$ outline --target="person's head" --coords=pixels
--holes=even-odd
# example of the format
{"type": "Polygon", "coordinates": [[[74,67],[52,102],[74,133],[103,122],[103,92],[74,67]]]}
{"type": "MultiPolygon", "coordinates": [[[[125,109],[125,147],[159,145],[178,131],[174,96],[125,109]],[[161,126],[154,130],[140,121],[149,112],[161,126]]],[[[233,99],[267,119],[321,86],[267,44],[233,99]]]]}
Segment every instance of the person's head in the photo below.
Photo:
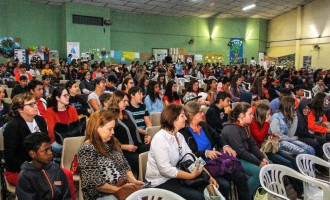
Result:
{"type": "Polygon", "coordinates": [[[84,80],[90,80],[91,79],[91,75],[90,71],[86,70],[85,70],[82,75],[81,77],[81,81],[84,80]]]}
{"type": "Polygon", "coordinates": [[[37,80],[33,80],[28,83],[28,88],[31,94],[34,95],[35,99],[37,99],[37,100],[43,97],[43,83],[41,81],[37,80]]]}
{"type": "Polygon", "coordinates": [[[103,77],[99,77],[95,79],[94,80],[95,90],[97,90],[97,89],[101,91],[104,91],[106,87],[106,81],[103,77]]]}
{"type": "Polygon", "coordinates": [[[109,98],[110,100],[111,94],[109,93],[103,93],[99,98],[101,105],[105,111],[106,110],[107,110],[109,106],[108,104],[109,102],[109,98]]]}
{"type": "Polygon", "coordinates": [[[209,81],[208,79],[207,86],[207,91],[212,90],[216,90],[217,88],[217,84],[218,84],[216,79],[210,79],[209,81]]]}
{"type": "Polygon", "coordinates": [[[194,80],[191,80],[187,87],[187,90],[185,91],[190,92],[198,92],[199,90],[199,83],[196,79],[192,79],[194,80]]]}
{"type": "Polygon", "coordinates": [[[184,105],[184,111],[187,117],[187,123],[189,124],[193,123],[198,124],[200,122],[204,120],[204,113],[202,109],[201,111],[201,107],[199,103],[195,101],[190,101],[184,105]]]}
{"type": "Polygon", "coordinates": [[[110,75],[109,77],[108,75],[107,84],[110,88],[111,87],[116,85],[117,83],[117,79],[114,75],[110,75]]]}
{"type": "Polygon", "coordinates": [[[0,86],[0,101],[2,101],[5,97],[6,91],[5,93],[5,88],[2,86],[0,86]]]}
{"type": "Polygon", "coordinates": [[[114,113],[104,110],[100,111],[98,111],[92,114],[89,119],[86,127],[86,131],[87,135],[85,140],[87,140],[93,145],[97,152],[103,155],[108,157],[109,155],[106,149],[105,143],[107,143],[113,150],[118,151],[120,150],[120,145],[116,138],[112,136],[114,135],[114,129],[117,123],[117,118],[114,113]]]}
{"type": "Polygon", "coordinates": [[[21,73],[23,73],[23,75],[26,71],[27,65],[24,63],[19,66],[20,68],[21,73]]]}
{"type": "Polygon", "coordinates": [[[230,106],[231,102],[230,104],[230,95],[226,92],[222,91],[218,93],[216,99],[215,98],[215,102],[219,107],[223,108],[224,107],[230,106]]]}
{"type": "Polygon", "coordinates": [[[257,95],[253,96],[252,95],[252,99],[251,106],[258,106],[261,102],[261,100],[259,96],[257,95]]]}
{"type": "Polygon", "coordinates": [[[119,114],[120,112],[124,113],[123,111],[125,110],[128,105],[128,103],[129,99],[127,94],[124,91],[116,90],[111,96],[109,100],[109,110],[116,114],[119,114]]]}
{"type": "Polygon", "coordinates": [[[42,77],[42,81],[44,86],[49,86],[50,84],[50,79],[51,79],[49,75],[43,75],[42,77]]]}
{"type": "Polygon", "coordinates": [[[165,74],[164,73],[160,73],[158,76],[157,81],[158,83],[164,87],[165,87],[166,83],[165,74]]]}
{"type": "Polygon", "coordinates": [[[178,99],[180,98],[177,92],[177,86],[176,82],[172,81],[169,81],[166,86],[164,95],[168,97],[169,101],[169,102],[173,102],[173,101],[178,99]]]}
{"type": "Polygon", "coordinates": [[[36,167],[42,167],[52,162],[53,154],[51,147],[51,140],[49,136],[45,133],[40,132],[36,132],[32,134],[29,134],[24,140],[24,146],[27,152],[32,159],[32,164],[36,167]]]}
{"type": "Polygon", "coordinates": [[[324,84],[324,80],[322,76],[321,76],[317,78],[316,83],[319,85],[323,85],[324,84]]]}
{"type": "Polygon", "coordinates": [[[68,57],[72,58],[72,54],[69,54],[68,57]]]}
{"type": "Polygon", "coordinates": [[[57,112],[58,112],[58,110],[69,105],[69,101],[70,95],[68,89],[65,87],[58,87],[53,90],[51,98],[49,103],[49,107],[53,107],[54,111],[57,112]]]}
{"type": "Polygon", "coordinates": [[[311,110],[315,116],[315,119],[318,119],[323,116],[324,112],[324,105],[327,99],[327,97],[325,93],[321,93],[321,92],[315,95],[311,102],[311,110]]]}
{"type": "Polygon", "coordinates": [[[302,86],[296,86],[294,90],[295,90],[296,96],[299,97],[299,98],[304,96],[304,90],[302,86]]]}
{"type": "MultiPolygon", "coordinates": [[[[311,101],[308,99],[304,98],[299,102],[299,105],[298,109],[301,114],[305,116],[306,116],[310,113],[311,109],[311,103],[310,105],[311,101]]],[[[299,115],[298,116],[299,118],[299,115]]]]}
{"type": "Polygon", "coordinates": [[[279,106],[279,111],[282,113],[284,117],[286,122],[288,123],[292,123],[294,118],[295,110],[295,99],[291,96],[284,96],[281,101],[280,108],[279,106]]]}
{"type": "Polygon", "coordinates": [[[11,115],[15,117],[16,116],[22,116],[24,119],[31,118],[35,117],[38,113],[38,110],[37,103],[34,96],[30,93],[22,93],[15,95],[12,101],[11,108],[11,115]]]}
{"type": "Polygon", "coordinates": [[[22,88],[25,88],[27,86],[28,82],[28,78],[27,77],[23,75],[24,76],[20,76],[20,82],[19,83],[22,88]]]}
{"type": "Polygon", "coordinates": [[[270,117],[270,107],[266,104],[262,103],[257,106],[254,114],[254,118],[258,125],[258,126],[260,130],[263,126],[266,120],[266,119],[270,117]]]}
{"type": "Polygon", "coordinates": [[[174,104],[169,104],[169,105],[165,107],[161,114],[160,120],[161,128],[171,132],[173,131],[175,132],[185,127],[185,125],[186,119],[187,119],[183,110],[183,106],[182,105],[174,104]]]}
{"type": "Polygon", "coordinates": [[[150,81],[149,86],[148,84],[146,95],[150,95],[149,96],[152,102],[154,102],[156,98],[160,98],[159,94],[160,92],[159,84],[155,81],[150,81]]]}
{"type": "Polygon", "coordinates": [[[74,96],[79,94],[80,92],[78,84],[75,80],[69,80],[68,82],[67,80],[65,87],[68,89],[70,96],[74,96]]]}
{"type": "Polygon", "coordinates": [[[125,78],[122,84],[122,91],[128,91],[130,88],[134,86],[134,80],[131,78],[125,78]]]}
{"type": "Polygon", "coordinates": [[[228,77],[224,77],[221,82],[222,82],[222,88],[224,91],[228,91],[231,84],[231,83],[228,77]]]}
{"type": "Polygon", "coordinates": [[[150,78],[146,75],[145,75],[141,77],[138,82],[138,86],[142,88],[148,87],[148,86],[150,82],[150,78]]]}
{"type": "Polygon", "coordinates": [[[130,99],[130,102],[142,103],[143,96],[142,89],[140,87],[136,86],[132,87],[128,90],[128,95],[130,99]]]}
{"type": "Polygon", "coordinates": [[[252,110],[250,105],[246,103],[239,103],[239,104],[235,106],[235,108],[231,111],[230,116],[230,121],[234,123],[238,122],[242,125],[250,124],[253,118],[252,110]]]}

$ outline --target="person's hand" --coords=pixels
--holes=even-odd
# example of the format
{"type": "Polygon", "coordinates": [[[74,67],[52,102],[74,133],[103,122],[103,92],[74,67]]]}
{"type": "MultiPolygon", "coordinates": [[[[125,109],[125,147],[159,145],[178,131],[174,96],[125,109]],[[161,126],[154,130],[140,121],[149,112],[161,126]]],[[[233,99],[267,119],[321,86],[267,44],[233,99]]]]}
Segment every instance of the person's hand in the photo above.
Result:
{"type": "Polygon", "coordinates": [[[136,180],[132,182],[133,184],[141,186],[145,183],[144,182],[137,180],[136,180]]]}
{"type": "Polygon", "coordinates": [[[197,163],[194,170],[192,171],[194,172],[191,172],[192,177],[190,178],[192,179],[196,178],[198,176],[202,173],[203,169],[204,168],[200,169],[199,170],[200,163],[197,163]]]}
{"type": "Polygon", "coordinates": [[[93,114],[92,113],[91,109],[87,109],[87,111],[89,114],[93,114]]]}
{"type": "Polygon", "coordinates": [[[267,115],[269,116],[266,118],[266,122],[268,122],[269,124],[271,117],[271,115],[267,115]]]}
{"type": "Polygon", "coordinates": [[[259,166],[261,167],[259,168],[261,168],[266,165],[264,162],[261,162],[259,166]]]}
{"type": "Polygon", "coordinates": [[[223,151],[231,156],[236,157],[237,155],[236,151],[234,150],[229,146],[224,146],[223,149],[223,151]]]}
{"type": "Polygon", "coordinates": [[[267,164],[269,164],[269,162],[265,157],[262,161],[267,164]]]}
{"type": "Polygon", "coordinates": [[[127,146],[126,150],[131,152],[135,152],[137,148],[137,146],[133,145],[127,145],[127,146]]]}
{"type": "Polygon", "coordinates": [[[282,136],[281,135],[276,133],[272,133],[274,136],[279,138],[279,142],[282,138],[282,136]]]}
{"type": "Polygon", "coordinates": [[[151,136],[145,136],[144,139],[144,143],[146,144],[150,144],[151,140],[151,136]]]}
{"type": "Polygon", "coordinates": [[[205,153],[208,159],[209,158],[212,160],[216,159],[220,154],[221,156],[221,153],[217,151],[209,150],[208,149],[205,153]]]}
{"type": "Polygon", "coordinates": [[[227,114],[229,114],[231,110],[230,106],[226,106],[228,107],[224,107],[224,112],[227,114]]]}
{"type": "Polygon", "coordinates": [[[212,177],[210,177],[209,182],[209,183],[214,185],[218,190],[219,186],[216,180],[212,177]]]}

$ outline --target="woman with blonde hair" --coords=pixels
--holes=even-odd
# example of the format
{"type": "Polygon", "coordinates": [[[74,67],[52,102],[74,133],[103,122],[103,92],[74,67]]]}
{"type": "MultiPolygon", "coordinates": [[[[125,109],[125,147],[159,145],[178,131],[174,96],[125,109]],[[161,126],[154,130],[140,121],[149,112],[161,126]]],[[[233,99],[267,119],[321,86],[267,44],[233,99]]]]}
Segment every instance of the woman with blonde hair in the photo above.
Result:
{"type": "Polygon", "coordinates": [[[148,140],[143,141],[138,131],[138,128],[134,118],[131,112],[125,109],[127,108],[129,99],[127,94],[123,91],[117,90],[111,96],[108,105],[108,110],[114,113],[118,120],[118,124],[115,128],[115,137],[119,140],[121,149],[124,155],[128,161],[134,173],[138,173],[138,160],[139,154],[148,151],[150,147],[148,140]]]}
{"type": "Polygon", "coordinates": [[[79,149],[78,154],[78,160],[81,173],[81,182],[83,191],[84,199],[89,200],[99,199],[106,200],[117,200],[113,195],[122,187],[126,185],[142,185],[143,182],[136,180],[127,161],[124,156],[122,150],[121,152],[120,144],[114,136],[114,130],[117,123],[117,117],[112,112],[104,111],[98,111],[91,115],[86,128],[87,135],[84,142],[79,149]],[[119,185],[122,179],[127,179],[128,183],[122,186],[119,185]]]}

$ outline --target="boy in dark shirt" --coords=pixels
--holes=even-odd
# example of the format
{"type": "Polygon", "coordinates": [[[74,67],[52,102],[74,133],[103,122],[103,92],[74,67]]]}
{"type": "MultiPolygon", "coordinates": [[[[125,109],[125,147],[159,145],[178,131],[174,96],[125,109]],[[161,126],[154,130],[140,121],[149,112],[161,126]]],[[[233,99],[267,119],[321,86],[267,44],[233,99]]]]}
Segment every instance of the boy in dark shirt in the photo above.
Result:
{"type": "Polygon", "coordinates": [[[220,134],[223,126],[222,125],[223,123],[228,121],[228,115],[231,109],[230,108],[231,103],[230,102],[230,95],[226,92],[219,92],[217,95],[216,100],[210,106],[206,113],[206,118],[207,124],[209,124],[216,132],[220,134]]]}
{"type": "Polygon", "coordinates": [[[26,137],[24,141],[24,145],[29,155],[32,159],[32,162],[25,161],[21,167],[21,171],[19,176],[18,183],[16,188],[16,192],[18,199],[30,200],[45,199],[63,199],[61,200],[71,199],[70,189],[66,176],[58,164],[52,162],[53,155],[51,148],[51,142],[50,138],[46,133],[36,132],[26,137]]]}
{"type": "Polygon", "coordinates": [[[11,96],[12,100],[14,96],[21,93],[28,92],[28,86],[27,88],[28,78],[26,76],[22,76],[21,75],[19,84],[15,85],[15,86],[12,91],[11,96]]]}

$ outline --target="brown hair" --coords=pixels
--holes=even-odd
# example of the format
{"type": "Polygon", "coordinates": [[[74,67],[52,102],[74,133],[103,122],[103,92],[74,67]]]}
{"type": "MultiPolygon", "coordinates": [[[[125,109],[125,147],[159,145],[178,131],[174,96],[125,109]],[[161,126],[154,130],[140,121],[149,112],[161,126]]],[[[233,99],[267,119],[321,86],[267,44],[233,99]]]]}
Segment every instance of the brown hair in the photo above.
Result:
{"type": "Polygon", "coordinates": [[[231,111],[230,116],[230,121],[233,123],[237,122],[240,114],[242,113],[245,114],[251,106],[250,104],[243,102],[241,103],[240,103],[231,111]]]}
{"type": "MultiPolygon", "coordinates": [[[[121,102],[124,98],[125,96],[129,97],[128,96],[125,92],[120,90],[116,90],[111,96],[108,102],[108,106],[109,106],[108,110],[111,111],[118,117],[120,111],[118,106],[119,102],[121,102]]],[[[124,118],[127,118],[128,116],[126,112],[122,112],[124,118]]]]}
{"type": "Polygon", "coordinates": [[[195,101],[189,101],[189,102],[185,104],[184,109],[185,113],[187,117],[187,124],[189,124],[194,116],[199,113],[201,107],[199,103],[195,101]]]}
{"type": "Polygon", "coordinates": [[[270,107],[266,104],[262,103],[257,106],[255,111],[254,118],[258,125],[259,130],[261,130],[265,122],[267,117],[267,113],[270,109],[270,107]]]}
{"type": "Polygon", "coordinates": [[[165,107],[161,114],[160,120],[161,128],[169,131],[173,131],[175,129],[174,125],[174,121],[178,118],[181,113],[183,109],[183,107],[182,105],[174,104],[169,104],[169,105],[165,107]]]}
{"type": "Polygon", "coordinates": [[[10,114],[12,117],[16,117],[20,115],[19,114],[18,110],[24,108],[24,105],[25,101],[29,101],[30,100],[35,99],[33,95],[31,93],[27,92],[23,93],[22,93],[15,95],[12,101],[10,114]]]}
{"type": "MultiPolygon", "coordinates": [[[[114,120],[117,125],[117,119],[115,115],[111,112],[103,110],[104,111],[98,111],[92,114],[89,119],[87,124],[86,131],[87,135],[86,136],[85,141],[89,140],[90,143],[95,147],[96,151],[104,156],[108,157],[109,155],[107,151],[104,143],[100,137],[99,134],[97,130],[98,128],[103,126],[107,123],[114,120]]],[[[110,141],[107,142],[107,144],[116,151],[120,151],[120,145],[117,139],[113,136],[110,141]]]]}
{"type": "Polygon", "coordinates": [[[295,110],[295,99],[291,96],[285,96],[281,99],[281,103],[279,109],[279,110],[283,115],[287,123],[292,123],[294,118],[295,110]]]}

